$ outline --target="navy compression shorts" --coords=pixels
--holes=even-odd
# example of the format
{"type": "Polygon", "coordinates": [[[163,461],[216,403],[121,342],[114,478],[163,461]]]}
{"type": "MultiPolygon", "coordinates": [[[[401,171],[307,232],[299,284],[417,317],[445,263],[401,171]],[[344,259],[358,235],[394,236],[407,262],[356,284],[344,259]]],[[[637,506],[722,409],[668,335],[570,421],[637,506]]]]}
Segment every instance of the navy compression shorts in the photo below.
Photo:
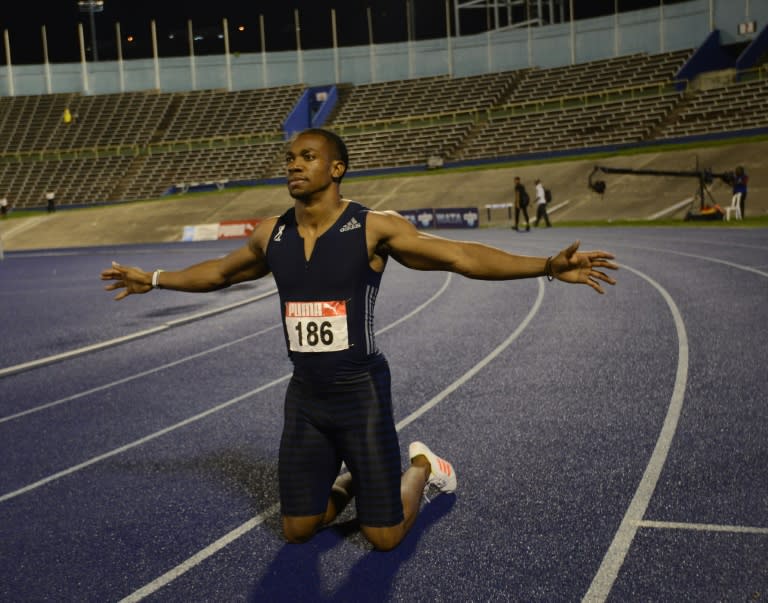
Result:
{"type": "Polygon", "coordinates": [[[332,485],[340,472],[342,460],[353,475],[358,519],[363,526],[384,527],[396,525],[404,520],[400,489],[402,470],[399,443],[392,412],[390,370],[387,362],[382,356],[369,370],[328,383],[316,384],[294,375],[287,388],[284,415],[284,425],[279,454],[279,481],[282,515],[287,516],[310,516],[325,513],[332,485]]]}

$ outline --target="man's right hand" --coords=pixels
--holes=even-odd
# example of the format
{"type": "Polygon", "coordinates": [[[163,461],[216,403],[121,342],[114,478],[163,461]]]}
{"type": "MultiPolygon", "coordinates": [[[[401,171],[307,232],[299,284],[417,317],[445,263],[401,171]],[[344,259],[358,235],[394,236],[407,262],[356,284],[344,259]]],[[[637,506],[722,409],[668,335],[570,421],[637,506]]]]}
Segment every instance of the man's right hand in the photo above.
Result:
{"type": "Polygon", "coordinates": [[[100,279],[107,281],[115,281],[105,286],[105,291],[111,291],[121,289],[125,289],[113,298],[119,301],[132,294],[142,294],[152,290],[152,273],[145,272],[139,268],[123,266],[113,261],[111,267],[101,272],[100,279]]]}

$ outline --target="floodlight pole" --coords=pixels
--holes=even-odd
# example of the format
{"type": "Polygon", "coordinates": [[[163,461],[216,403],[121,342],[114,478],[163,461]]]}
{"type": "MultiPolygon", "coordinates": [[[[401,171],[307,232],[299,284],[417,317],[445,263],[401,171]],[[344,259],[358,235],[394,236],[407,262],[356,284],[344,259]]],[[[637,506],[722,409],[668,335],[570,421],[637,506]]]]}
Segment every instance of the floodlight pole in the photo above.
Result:
{"type": "Polygon", "coordinates": [[[90,30],[92,42],[92,57],[94,62],[98,62],[97,38],[95,24],[95,13],[103,11],[104,0],[78,0],[78,5],[80,12],[88,12],[89,16],[90,30]]]}
{"type": "Polygon", "coordinates": [[[89,12],[90,27],[91,31],[92,43],[93,50],[92,51],[94,63],[98,61],[98,53],[96,40],[95,23],[94,11],[91,9],[89,12]]]}

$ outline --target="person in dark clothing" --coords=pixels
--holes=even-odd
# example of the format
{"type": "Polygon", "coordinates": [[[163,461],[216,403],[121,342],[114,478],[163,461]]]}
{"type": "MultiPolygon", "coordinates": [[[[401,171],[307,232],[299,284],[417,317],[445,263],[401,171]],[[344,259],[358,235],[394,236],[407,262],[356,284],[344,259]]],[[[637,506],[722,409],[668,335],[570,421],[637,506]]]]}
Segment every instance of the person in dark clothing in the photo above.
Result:
{"type": "Polygon", "coordinates": [[[747,195],[748,176],[742,166],[738,166],[734,172],[732,186],[732,192],[734,195],[738,193],[741,195],[740,200],[740,210],[742,219],[745,219],[745,203],[747,195]]]}
{"type": "Polygon", "coordinates": [[[431,486],[441,492],[454,492],[457,484],[454,467],[417,440],[409,445],[410,466],[402,473],[397,432],[392,411],[389,366],[373,340],[373,309],[383,271],[390,258],[414,270],[448,270],[474,279],[503,280],[545,276],[550,280],[585,284],[603,294],[602,283],[616,283],[602,269],[616,269],[612,255],[603,251],[578,252],[578,241],[551,257],[522,256],[473,242],[456,241],[421,232],[395,211],[373,211],[340,195],[340,184],[349,164],[345,143],[334,133],[321,129],[308,129],[291,139],[285,156],[288,190],[295,203],[283,215],[265,219],[257,226],[244,246],[224,256],[175,271],[147,271],[114,263],[100,274],[107,291],[119,290],[116,301],[157,288],[191,292],[208,292],[273,274],[278,288],[286,344],[294,369],[285,398],[285,420],[278,461],[283,534],[289,543],[305,542],[336,517],[354,496],[362,533],[377,550],[390,550],[399,544],[415,522],[425,488],[431,486]],[[341,474],[342,462],[349,470],[341,474]]]}
{"type": "Polygon", "coordinates": [[[521,211],[525,219],[526,225],[526,232],[530,231],[530,221],[527,208],[529,204],[530,198],[524,186],[521,182],[519,177],[514,177],[514,230],[519,232],[519,218],[521,211]]]}

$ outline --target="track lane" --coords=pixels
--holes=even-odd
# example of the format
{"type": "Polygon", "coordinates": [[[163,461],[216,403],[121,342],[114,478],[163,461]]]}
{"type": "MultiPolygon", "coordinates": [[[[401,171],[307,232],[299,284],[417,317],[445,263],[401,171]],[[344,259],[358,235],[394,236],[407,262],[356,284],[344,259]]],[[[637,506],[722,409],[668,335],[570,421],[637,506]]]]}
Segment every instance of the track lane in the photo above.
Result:
{"type": "MultiPolygon", "coordinates": [[[[405,444],[413,436],[443,442],[460,471],[460,492],[451,504],[438,498],[415,533],[415,541],[376,564],[359,538],[330,531],[305,547],[283,547],[276,525],[265,522],[157,592],[158,600],[181,600],[205,591],[229,599],[251,593],[278,595],[302,580],[329,596],[375,591],[386,601],[424,591],[423,573],[435,565],[461,567],[451,592],[456,596],[515,597],[536,600],[584,592],[604,553],[658,435],[672,381],[667,351],[670,325],[648,287],[634,288],[643,281],[626,271],[618,273],[621,285],[602,298],[557,284],[548,285],[543,311],[519,341],[427,416],[404,429],[405,444]],[[592,363],[601,363],[607,382],[587,376],[592,363]],[[541,369],[559,357],[566,372],[541,369]],[[620,396],[611,396],[618,384],[625,386],[620,396]],[[211,585],[210,575],[227,578],[211,585]]],[[[741,299],[752,314],[758,306],[763,276],[736,268],[741,264],[759,268],[761,258],[748,249],[742,259],[722,240],[723,255],[714,256],[708,243],[692,249],[682,237],[630,248],[626,237],[606,237],[603,246],[618,252],[620,259],[650,275],[672,293],[690,329],[692,386],[679,429],[647,515],[653,527],[642,523],[609,598],[616,601],[629,592],[692,594],[735,593],[732,586],[741,580],[745,589],[762,575],[754,560],[766,557],[759,523],[746,521],[759,508],[761,475],[758,442],[752,436],[733,449],[745,427],[759,430],[760,405],[748,404],[759,374],[747,364],[739,369],[736,390],[708,370],[724,353],[726,368],[737,369],[759,334],[745,330],[746,315],[735,325],[697,319],[713,300],[741,299]],[[716,542],[699,530],[666,529],[671,522],[702,525],[727,505],[729,489],[746,503],[733,509],[744,516],[736,525],[755,528],[756,534],[718,533],[716,542]],[[743,403],[714,412],[716,393],[743,403]],[[707,544],[733,561],[723,569],[707,544]],[[706,567],[732,587],[707,581],[706,567]],[[719,430],[723,434],[715,451],[705,444],[719,430]],[[748,479],[753,492],[744,499],[740,477],[748,479]],[[665,591],[654,590],[653,576],[664,576],[665,591]],[[683,558],[693,571],[675,571],[676,559],[683,558]],[[705,488],[707,480],[719,490],[713,499],[705,488]],[[710,256],[731,264],[703,260],[707,248],[710,256]],[[717,451],[717,465],[703,464],[717,451]],[[723,348],[723,337],[738,339],[723,348]]],[[[184,434],[173,446],[150,444],[147,455],[106,462],[85,481],[81,499],[72,489],[56,489],[54,500],[72,503],[67,529],[94,517],[93,544],[106,542],[104,570],[88,578],[89,544],[68,569],[49,552],[49,566],[83,578],[82,586],[101,578],[112,594],[133,592],[141,574],[150,582],[175,558],[179,563],[236,525],[268,507],[274,475],[274,449],[280,402],[266,393],[247,407],[238,405],[184,434]],[[147,560],[122,579],[115,573],[130,555],[126,544],[142,532],[152,536],[143,544],[147,560]],[[110,513],[106,505],[127,487],[132,496],[110,513]],[[159,508],[133,531],[137,511],[152,512],[151,501],[159,508]],[[190,481],[206,477],[206,493],[197,497],[190,481]],[[240,428],[241,423],[256,424],[271,416],[254,434],[240,428]],[[194,513],[177,502],[187,497],[194,513]],[[233,453],[244,449],[245,459],[233,453]]],[[[394,329],[378,339],[393,364],[399,418],[414,410],[416,402],[456,379],[456,370],[473,357],[470,323],[476,326],[479,340],[487,342],[503,319],[500,307],[480,317],[464,313],[460,279],[444,307],[446,317],[420,315],[417,328],[394,329]],[[457,325],[467,326],[452,339],[448,331],[457,325]]],[[[63,516],[45,517],[43,503],[24,540],[34,541],[46,527],[57,533],[63,516]]],[[[533,252],[563,243],[570,235],[552,230],[529,238],[525,246],[533,252]]],[[[64,543],[92,542],[83,530],[82,540],[60,535],[64,543]]],[[[490,286],[487,296],[502,296],[506,288],[490,286]]],[[[517,293],[528,292],[528,281],[510,287],[517,293]]],[[[526,293],[504,301],[525,303],[526,293]]],[[[603,233],[589,233],[585,239],[599,240],[603,233]]],[[[467,283],[468,298],[479,289],[467,283]]],[[[509,233],[493,233],[501,241],[509,233]]],[[[381,304],[379,316],[390,311],[381,304]]]]}

